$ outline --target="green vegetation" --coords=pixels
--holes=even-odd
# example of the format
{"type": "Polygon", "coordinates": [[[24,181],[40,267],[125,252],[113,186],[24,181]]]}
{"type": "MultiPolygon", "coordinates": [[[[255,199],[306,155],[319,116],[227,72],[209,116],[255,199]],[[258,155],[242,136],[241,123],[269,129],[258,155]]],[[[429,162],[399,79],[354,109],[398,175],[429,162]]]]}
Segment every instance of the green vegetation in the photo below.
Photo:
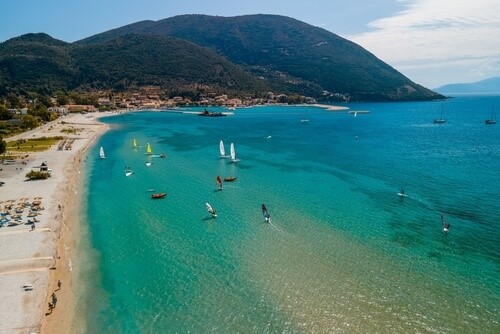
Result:
{"type": "Polygon", "coordinates": [[[44,151],[48,149],[53,145],[64,138],[59,136],[57,137],[45,137],[29,139],[22,139],[14,141],[7,142],[7,151],[12,152],[37,152],[44,151]]]}
{"type": "Polygon", "coordinates": [[[195,101],[208,94],[228,94],[234,96],[264,97],[269,91],[279,94],[310,96],[322,101],[355,100],[390,101],[438,99],[443,97],[413,82],[356,44],[327,31],[287,17],[268,15],[252,15],[233,17],[222,17],[199,15],[184,15],[157,21],[143,21],[96,35],[72,44],[56,40],[45,34],[27,34],[0,44],[0,96],[6,97],[6,104],[14,108],[20,105],[18,95],[33,96],[39,105],[38,109],[33,108],[31,115],[46,120],[42,105],[48,107],[51,101],[42,101],[41,96],[54,95],[58,103],[73,101],[77,104],[97,104],[96,99],[78,100],[83,95],[71,96],[76,92],[90,92],[98,90],[131,91],[149,85],[157,86],[168,92],[168,97],[183,96],[195,101]]]}
{"type": "Polygon", "coordinates": [[[70,134],[78,134],[78,132],[82,129],[78,129],[71,127],[69,128],[65,128],[60,131],[60,132],[70,134]]]}
{"type": "Polygon", "coordinates": [[[46,179],[50,177],[50,173],[47,172],[43,172],[31,171],[27,173],[26,176],[29,180],[42,180],[46,179]]]}
{"type": "Polygon", "coordinates": [[[215,50],[235,63],[243,66],[250,71],[257,71],[268,80],[275,90],[290,93],[294,92],[320,98],[324,91],[349,95],[351,99],[362,100],[413,100],[442,98],[444,97],[412,82],[394,69],[358,45],[325,30],[287,17],[272,15],[252,15],[229,17],[198,15],[182,15],[158,21],[143,21],[116,29],[81,40],[77,44],[86,45],[100,43],[129,33],[171,36],[191,41],[199,45],[215,50]]]}
{"type": "Polygon", "coordinates": [[[7,148],[7,144],[5,140],[4,141],[2,136],[0,136],[0,154],[4,154],[5,153],[7,148]]]}

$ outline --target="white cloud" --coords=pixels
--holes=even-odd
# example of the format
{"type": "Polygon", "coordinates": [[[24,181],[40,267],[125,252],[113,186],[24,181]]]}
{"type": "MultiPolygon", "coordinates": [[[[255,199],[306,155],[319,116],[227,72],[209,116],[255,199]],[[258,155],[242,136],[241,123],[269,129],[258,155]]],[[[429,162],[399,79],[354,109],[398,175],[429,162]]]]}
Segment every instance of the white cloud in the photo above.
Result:
{"type": "Polygon", "coordinates": [[[435,87],[442,84],[454,82],[460,78],[459,82],[467,82],[480,80],[492,76],[500,76],[500,0],[394,0],[406,8],[392,16],[373,21],[368,24],[372,31],[357,35],[347,36],[347,38],[359,44],[415,81],[430,87],[435,87]],[[417,75],[423,81],[418,81],[408,73],[412,73],[417,69],[421,72],[417,75]],[[448,73],[447,77],[439,78],[435,72],[442,68],[444,73],[448,73]],[[453,67],[458,72],[453,72],[453,67]],[[428,75],[426,80],[426,71],[428,75]]]}

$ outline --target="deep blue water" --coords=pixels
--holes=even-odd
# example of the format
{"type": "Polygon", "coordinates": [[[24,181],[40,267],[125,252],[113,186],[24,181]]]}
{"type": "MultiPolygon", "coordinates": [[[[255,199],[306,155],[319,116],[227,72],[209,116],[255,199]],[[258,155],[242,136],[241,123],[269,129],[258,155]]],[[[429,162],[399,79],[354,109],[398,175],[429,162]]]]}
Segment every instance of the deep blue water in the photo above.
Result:
{"type": "Polygon", "coordinates": [[[343,112],[334,112],[312,107],[258,107],[236,110],[234,116],[218,118],[199,117],[190,113],[138,112],[102,119],[112,127],[89,152],[86,210],[90,248],[83,251],[92,266],[82,274],[83,289],[79,304],[83,331],[94,333],[311,333],[355,332],[378,333],[430,332],[437,333],[499,333],[500,312],[500,234],[498,230],[500,214],[500,125],[485,125],[483,121],[491,116],[491,105],[500,105],[500,97],[458,97],[443,102],[346,104],[352,110],[370,110],[370,114],[353,116],[343,112]],[[222,138],[228,152],[230,142],[234,142],[240,162],[234,164],[219,158],[218,145],[222,138]],[[237,176],[235,183],[225,183],[223,191],[216,191],[215,176],[237,176]],[[146,143],[152,144],[154,154],[167,153],[167,159],[146,157],[146,143]],[[218,210],[218,219],[212,219],[204,208],[208,201],[218,210]],[[264,222],[260,208],[265,203],[272,217],[271,225],[264,222]],[[441,230],[441,213],[452,226],[447,236],[441,230]],[[151,200],[149,190],[168,193],[165,199],[151,200]],[[432,124],[432,119],[439,117],[442,108],[446,124],[432,124]],[[107,159],[98,159],[98,147],[104,146],[107,159]],[[123,174],[126,165],[136,172],[128,178],[123,174]],[[396,194],[403,187],[408,197],[401,198],[396,194]],[[141,147],[134,150],[131,143],[135,137],[141,147]],[[154,164],[145,167],[148,158],[154,164]]]}

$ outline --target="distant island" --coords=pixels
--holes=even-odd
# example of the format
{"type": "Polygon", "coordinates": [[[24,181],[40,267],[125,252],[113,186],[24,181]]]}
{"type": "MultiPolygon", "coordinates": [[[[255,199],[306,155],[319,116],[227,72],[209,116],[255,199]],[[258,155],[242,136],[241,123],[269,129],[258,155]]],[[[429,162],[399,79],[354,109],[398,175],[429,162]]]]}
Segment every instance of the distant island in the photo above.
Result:
{"type": "Polygon", "coordinates": [[[91,94],[96,98],[106,98],[111,94],[136,93],[147,87],[155,87],[155,92],[164,99],[178,97],[195,101],[203,100],[208,96],[227,95],[231,98],[248,99],[264,98],[271,93],[284,103],[302,103],[307,99],[323,102],[363,101],[411,101],[441,99],[443,96],[413,82],[357,44],[325,30],[288,17],[273,15],[251,15],[232,17],[197,15],[183,15],[156,21],[142,21],[95,35],[73,43],[57,40],[44,33],[28,34],[0,43],[0,97],[11,95],[23,97],[33,93],[55,98],[73,92],[91,94]]]}
{"type": "Polygon", "coordinates": [[[438,92],[445,95],[450,94],[448,95],[480,94],[491,95],[496,94],[500,95],[500,77],[495,77],[487,79],[481,81],[470,83],[464,83],[450,84],[444,85],[434,89],[434,91],[438,92]]]}

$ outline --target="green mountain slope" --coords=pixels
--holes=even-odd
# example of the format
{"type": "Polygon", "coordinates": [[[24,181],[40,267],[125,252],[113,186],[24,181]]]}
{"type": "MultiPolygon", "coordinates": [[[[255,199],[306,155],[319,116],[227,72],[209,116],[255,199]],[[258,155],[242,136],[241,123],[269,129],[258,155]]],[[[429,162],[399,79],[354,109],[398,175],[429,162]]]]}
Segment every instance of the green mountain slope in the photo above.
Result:
{"type": "Polygon", "coordinates": [[[63,89],[67,87],[72,87],[76,85],[75,81],[78,70],[70,53],[70,44],[54,39],[45,34],[27,34],[10,40],[0,44],[0,94],[4,93],[10,87],[15,87],[19,90],[28,90],[37,91],[43,94],[59,89],[63,89]]]}
{"type": "Polygon", "coordinates": [[[173,36],[191,41],[199,45],[215,50],[233,62],[245,66],[247,70],[266,77],[276,88],[277,78],[282,77],[281,84],[287,85],[287,89],[294,85],[300,90],[305,86],[315,86],[313,90],[316,94],[322,89],[334,93],[348,93],[353,99],[366,100],[412,100],[442,98],[442,96],[414,83],[397,71],[358,45],[327,31],[290,18],[272,15],[252,15],[232,17],[224,17],[200,15],[184,15],[165,19],[157,22],[144,21],[116,29],[81,40],[76,44],[87,45],[104,41],[128,33],[169,36],[173,36]]]}
{"type": "Polygon", "coordinates": [[[187,41],[168,36],[126,35],[102,43],[84,46],[60,42],[44,34],[28,34],[0,44],[0,85],[7,88],[11,87],[21,91],[32,91],[52,92],[58,89],[69,90],[79,88],[87,89],[91,88],[106,89],[110,88],[122,90],[148,85],[157,85],[167,89],[178,91],[196,91],[252,93],[268,91],[268,86],[262,81],[247,73],[240,67],[230,62],[214,52],[187,41]]]}

